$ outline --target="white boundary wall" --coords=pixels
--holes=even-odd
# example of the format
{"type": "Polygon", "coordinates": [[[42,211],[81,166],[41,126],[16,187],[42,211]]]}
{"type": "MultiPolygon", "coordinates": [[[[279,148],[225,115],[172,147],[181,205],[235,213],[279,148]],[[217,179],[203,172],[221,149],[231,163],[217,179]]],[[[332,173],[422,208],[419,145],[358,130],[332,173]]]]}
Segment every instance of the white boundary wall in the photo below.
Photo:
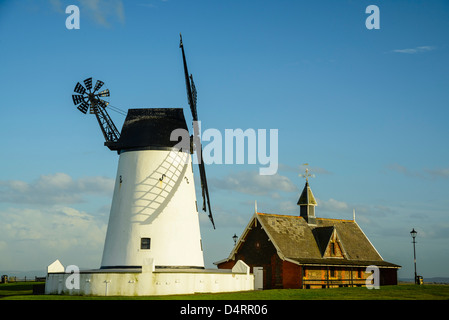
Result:
{"type": "Polygon", "coordinates": [[[100,270],[82,271],[78,274],[57,272],[56,273],[48,272],[45,289],[45,294],[82,295],[107,296],[128,296],[161,295],[207,293],[229,292],[254,290],[254,275],[249,273],[250,268],[243,261],[239,261],[232,270],[212,269],[155,269],[154,265],[143,266],[141,270],[100,270]],[[68,289],[66,282],[75,278],[79,275],[79,289],[68,289]]]}

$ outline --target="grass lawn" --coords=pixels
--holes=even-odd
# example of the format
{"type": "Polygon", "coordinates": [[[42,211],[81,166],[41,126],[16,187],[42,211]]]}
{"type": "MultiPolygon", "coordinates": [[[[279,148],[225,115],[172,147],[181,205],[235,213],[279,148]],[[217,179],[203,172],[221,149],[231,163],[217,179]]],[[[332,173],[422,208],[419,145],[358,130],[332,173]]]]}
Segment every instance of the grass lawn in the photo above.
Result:
{"type": "Polygon", "coordinates": [[[403,284],[395,286],[383,286],[378,289],[368,289],[364,287],[321,289],[281,289],[226,293],[184,295],[162,296],[126,297],[103,297],[81,296],[39,295],[33,295],[33,286],[37,283],[29,282],[12,283],[0,284],[0,299],[5,300],[449,300],[449,285],[424,285],[418,286],[411,284],[403,284]]]}

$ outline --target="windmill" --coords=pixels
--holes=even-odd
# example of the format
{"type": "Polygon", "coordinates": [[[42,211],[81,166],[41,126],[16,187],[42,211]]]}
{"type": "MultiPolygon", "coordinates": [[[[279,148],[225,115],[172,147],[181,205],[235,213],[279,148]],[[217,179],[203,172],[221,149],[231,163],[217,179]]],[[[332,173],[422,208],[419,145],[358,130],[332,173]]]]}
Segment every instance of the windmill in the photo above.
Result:
{"type": "MultiPolygon", "coordinates": [[[[182,108],[157,108],[129,109],[120,134],[106,111],[108,103],[101,98],[109,96],[109,90],[99,91],[104,83],[98,80],[92,89],[92,77],[84,80],[84,86],[78,82],[75,87],[76,94],[72,95],[73,102],[84,115],[89,111],[96,116],[105,139],[105,144],[110,150],[117,151],[119,157],[113,196],[101,265],[101,269],[136,268],[153,263],[158,268],[204,268],[204,262],[191,156],[192,151],[179,150],[176,146],[178,142],[170,140],[171,133],[178,128],[188,130],[182,108]]],[[[201,157],[201,148],[196,107],[196,91],[192,76],[188,77],[188,72],[183,45],[181,40],[182,54],[186,79],[188,98],[193,120],[193,134],[191,138],[198,158],[204,212],[208,208],[210,219],[214,228],[204,164],[201,157]]]]}

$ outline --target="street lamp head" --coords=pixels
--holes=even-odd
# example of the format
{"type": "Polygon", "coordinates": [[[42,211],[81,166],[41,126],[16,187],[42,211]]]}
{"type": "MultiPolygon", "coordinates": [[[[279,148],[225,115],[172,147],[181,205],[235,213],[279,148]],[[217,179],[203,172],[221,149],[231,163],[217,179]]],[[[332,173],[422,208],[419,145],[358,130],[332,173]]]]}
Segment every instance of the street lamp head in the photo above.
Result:
{"type": "Polygon", "coordinates": [[[414,227],[410,233],[413,239],[416,237],[417,233],[418,232],[414,230],[414,227]]]}
{"type": "Polygon", "coordinates": [[[238,238],[236,234],[235,233],[233,237],[232,237],[234,241],[234,244],[236,244],[238,238]]]}

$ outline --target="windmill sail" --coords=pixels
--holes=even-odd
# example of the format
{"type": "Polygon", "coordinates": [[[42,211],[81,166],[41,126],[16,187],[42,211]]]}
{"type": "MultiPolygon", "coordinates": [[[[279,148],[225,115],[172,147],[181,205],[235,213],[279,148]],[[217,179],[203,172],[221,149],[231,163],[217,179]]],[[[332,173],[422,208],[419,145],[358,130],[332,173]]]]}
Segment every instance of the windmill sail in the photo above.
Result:
{"type": "Polygon", "coordinates": [[[97,79],[93,92],[91,91],[92,87],[92,77],[91,77],[84,80],[85,88],[82,84],[78,82],[73,90],[80,95],[73,94],[72,99],[78,110],[85,114],[86,114],[90,107],[89,113],[95,115],[99,124],[107,144],[117,142],[120,137],[120,134],[108,113],[105,109],[108,103],[98,97],[110,97],[109,89],[106,89],[98,93],[94,93],[97,91],[103,86],[104,82],[97,79]]]}
{"type": "Polygon", "coordinates": [[[198,160],[200,176],[203,201],[203,206],[202,208],[204,212],[210,211],[209,212],[208,216],[211,221],[215,230],[215,226],[212,214],[208,189],[207,182],[206,174],[204,164],[202,160],[202,148],[200,138],[198,120],[196,103],[197,101],[197,92],[194,83],[192,74],[189,76],[181,34],[180,35],[180,48],[182,49],[182,53],[184,69],[186,86],[188,103],[190,107],[192,115],[193,123],[193,128],[194,132],[193,136],[194,148],[196,152],[198,160]]]}

